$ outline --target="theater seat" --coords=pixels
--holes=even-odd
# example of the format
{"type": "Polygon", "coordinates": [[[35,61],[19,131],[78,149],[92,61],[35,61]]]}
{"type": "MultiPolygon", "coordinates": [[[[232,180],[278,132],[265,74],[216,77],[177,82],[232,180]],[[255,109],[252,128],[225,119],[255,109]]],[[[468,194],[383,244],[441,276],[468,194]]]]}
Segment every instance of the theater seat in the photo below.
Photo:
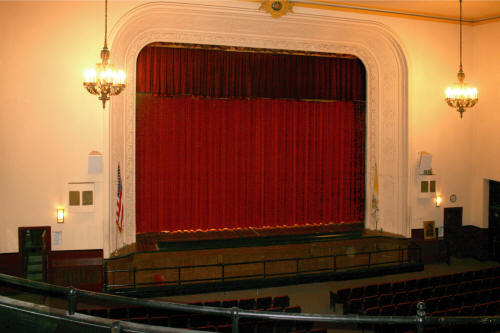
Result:
{"type": "Polygon", "coordinates": [[[240,299],[238,305],[238,307],[242,309],[251,310],[255,309],[255,299],[253,298],[249,298],[247,299],[240,299]]]}
{"type": "Polygon", "coordinates": [[[217,326],[217,332],[228,333],[232,333],[232,325],[228,324],[229,325],[221,325],[217,326]]]}
{"type": "Polygon", "coordinates": [[[301,313],[301,307],[299,306],[289,306],[284,309],[285,312],[290,313],[301,313]]]}
{"type": "Polygon", "coordinates": [[[280,307],[285,308],[289,306],[290,304],[290,300],[289,296],[285,295],[281,296],[278,296],[274,297],[273,302],[273,307],[280,307]]]}
{"type": "Polygon", "coordinates": [[[378,304],[378,296],[368,296],[370,297],[365,297],[363,301],[363,309],[365,309],[377,306],[378,304]]]}
{"type": "Polygon", "coordinates": [[[221,302],[218,300],[212,300],[210,301],[204,301],[203,304],[204,306],[215,307],[219,307],[221,306],[221,302]]]}
{"type": "Polygon", "coordinates": [[[271,307],[272,303],[272,297],[268,296],[269,297],[261,297],[257,298],[256,303],[256,309],[262,309],[264,310],[271,307]]]}
{"type": "Polygon", "coordinates": [[[221,302],[221,306],[226,308],[237,307],[238,305],[238,301],[236,300],[225,300],[221,302]]]}

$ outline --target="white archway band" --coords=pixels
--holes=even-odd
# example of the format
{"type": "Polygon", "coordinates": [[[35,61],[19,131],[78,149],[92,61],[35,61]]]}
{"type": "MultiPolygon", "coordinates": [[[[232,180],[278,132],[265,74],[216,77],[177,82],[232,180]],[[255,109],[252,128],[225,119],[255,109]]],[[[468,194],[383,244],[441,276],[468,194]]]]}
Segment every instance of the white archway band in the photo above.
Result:
{"type": "Polygon", "coordinates": [[[158,41],[293,50],[353,54],[362,60],[367,70],[367,115],[365,228],[375,229],[375,218],[370,214],[375,168],[377,163],[379,182],[379,217],[378,228],[390,232],[408,236],[410,229],[409,203],[408,122],[408,71],[406,58],[400,44],[389,28],[375,22],[327,16],[335,12],[327,12],[316,9],[302,9],[303,13],[297,12],[274,20],[268,14],[258,10],[258,3],[206,1],[195,4],[187,2],[153,2],[136,7],[121,18],[115,27],[112,42],[112,62],[127,71],[127,89],[111,101],[108,123],[109,153],[107,179],[110,189],[107,202],[109,221],[109,234],[105,236],[105,255],[124,245],[135,242],[135,112],[136,90],[136,60],[141,49],[150,43],[158,41]],[[116,203],[115,192],[117,180],[116,173],[120,162],[124,192],[123,202],[125,209],[123,233],[119,233],[114,224],[116,203]]]}

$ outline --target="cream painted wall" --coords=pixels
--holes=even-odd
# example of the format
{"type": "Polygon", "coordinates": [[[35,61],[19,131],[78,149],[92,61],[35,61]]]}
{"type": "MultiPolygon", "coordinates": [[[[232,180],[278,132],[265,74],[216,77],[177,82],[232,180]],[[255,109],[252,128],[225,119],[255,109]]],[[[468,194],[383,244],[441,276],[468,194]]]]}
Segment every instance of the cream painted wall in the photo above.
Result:
{"type": "Polygon", "coordinates": [[[500,117],[499,106],[496,100],[500,95],[500,63],[499,59],[500,49],[500,21],[491,24],[475,26],[473,33],[474,64],[475,78],[471,77],[470,82],[476,84],[479,89],[479,102],[470,116],[473,120],[471,141],[473,145],[471,159],[471,176],[472,197],[477,199],[472,201],[472,223],[482,227],[488,227],[488,192],[487,179],[500,181],[500,136],[499,131],[500,117]]]}
{"type": "MultiPolygon", "coordinates": [[[[84,2],[0,2],[0,40],[3,44],[0,62],[2,67],[0,97],[2,104],[0,115],[0,214],[0,253],[18,251],[17,227],[50,225],[53,231],[62,231],[62,245],[52,249],[77,249],[104,248],[107,256],[108,241],[107,200],[109,180],[106,174],[96,178],[87,174],[87,154],[94,149],[107,153],[107,110],[103,110],[96,97],[89,94],[82,88],[82,71],[97,62],[103,41],[103,3],[94,1],[84,2]],[[63,225],[56,223],[55,210],[57,206],[66,206],[66,184],[73,181],[96,181],[96,210],[92,213],[74,213],[66,210],[66,219],[63,225]]],[[[499,94],[498,85],[500,78],[490,74],[500,71],[491,54],[498,54],[498,43],[488,42],[500,35],[500,22],[464,28],[464,64],[468,82],[475,82],[480,88],[480,103],[474,111],[466,112],[462,121],[457,112],[447,107],[443,99],[444,88],[454,80],[458,67],[458,25],[446,23],[296,7],[295,12],[342,17],[354,17],[383,23],[391,29],[405,51],[409,67],[410,191],[410,221],[413,228],[421,227],[421,220],[434,219],[441,225],[443,209],[434,207],[431,200],[416,199],[417,182],[414,175],[418,151],[424,150],[433,154],[433,167],[440,178],[438,188],[443,195],[445,208],[453,205],[447,200],[452,192],[459,198],[454,206],[464,206],[464,224],[480,225],[481,215],[480,185],[482,178],[500,179],[500,167],[496,166],[495,147],[499,137],[495,135],[496,105],[492,99],[499,94]]],[[[144,2],[134,1],[111,1],[109,8],[110,41],[121,17],[128,11],[144,2]]],[[[232,1],[202,1],[203,4],[213,3],[257,9],[259,4],[232,1]]]]}
{"type": "Polygon", "coordinates": [[[18,250],[17,230],[18,226],[51,226],[52,231],[62,231],[62,245],[52,249],[74,249],[103,248],[103,208],[102,201],[104,186],[102,181],[96,184],[96,208],[94,213],[75,213],[68,210],[66,203],[66,186],[67,182],[96,181],[87,174],[87,154],[93,150],[103,151],[103,111],[96,98],[85,92],[82,86],[82,70],[97,63],[103,40],[103,7],[96,2],[87,3],[69,2],[1,2],[0,7],[0,37],[3,47],[0,57],[1,73],[0,151],[2,156],[0,170],[0,221],[2,228],[0,239],[0,252],[14,252],[18,250]],[[65,224],[56,224],[55,211],[60,206],[66,207],[65,224]]]}

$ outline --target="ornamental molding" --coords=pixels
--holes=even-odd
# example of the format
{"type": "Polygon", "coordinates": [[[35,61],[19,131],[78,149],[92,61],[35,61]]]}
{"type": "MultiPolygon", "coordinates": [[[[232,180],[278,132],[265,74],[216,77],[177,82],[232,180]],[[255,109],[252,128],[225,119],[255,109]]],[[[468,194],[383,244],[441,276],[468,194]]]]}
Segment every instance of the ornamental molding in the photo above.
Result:
{"type": "Polygon", "coordinates": [[[264,10],[270,14],[274,18],[278,18],[282,16],[287,14],[289,12],[293,12],[293,9],[294,3],[288,0],[263,0],[260,7],[259,8],[260,10],[264,10]]]}
{"type": "Polygon", "coordinates": [[[309,10],[304,14],[292,13],[277,20],[264,13],[255,9],[187,3],[161,2],[138,6],[120,18],[112,33],[112,62],[125,70],[127,74],[127,87],[121,95],[114,97],[110,105],[109,122],[109,144],[110,158],[108,183],[110,187],[108,214],[109,218],[109,247],[110,251],[135,241],[135,137],[136,61],[140,50],[151,42],[166,42],[223,45],[256,48],[264,48],[352,54],[360,58],[366,67],[367,77],[366,198],[365,227],[375,229],[375,222],[370,212],[375,162],[378,166],[379,180],[379,229],[408,236],[409,232],[408,117],[408,101],[407,90],[408,72],[406,58],[398,41],[387,27],[375,22],[314,14],[320,10],[309,10]],[[119,162],[121,166],[125,209],[123,234],[119,234],[114,226],[114,189],[117,185],[116,166],[119,162]]]}

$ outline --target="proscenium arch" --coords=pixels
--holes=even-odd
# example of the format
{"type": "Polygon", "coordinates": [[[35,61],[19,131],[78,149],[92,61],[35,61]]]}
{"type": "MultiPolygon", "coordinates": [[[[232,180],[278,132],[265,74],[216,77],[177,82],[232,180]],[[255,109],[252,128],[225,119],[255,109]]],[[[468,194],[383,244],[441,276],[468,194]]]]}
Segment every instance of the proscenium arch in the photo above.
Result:
{"type": "Polygon", "coordinates": [[[306,13],[293,13],[275,20],[265,13],[258,11],[255,3],[236,2],[222,5],[220,1],[204,1],[199,3],[177,2],[148,3],[137,7],[127,13],[118,21],[112,41],[112,62],[127,70],[127,87],[121,95],[114,97],[110,105],[109,122],[109,158],[107,182],[109,186],[108,207],[109,225],[105,226],[106,234],[105,254],[135,241],[135,112],[136,90],[136,63],[138,55],[142,48],[152,42],[172,42],[306,51],[351,54],[359,57],[366,67],[367,97],[367,112],[365,222],[366,228],[375,229],[376,225],[371,210],[375,164],[378,168],[379,182],[379,221],[377,227],[385,231],[408,236],[409,232],[408,96],[407,91],[408,74],[407,61],[401,46],[388,28],[378,23],[362,20],[332,17],[330,12],[308,9],[306,13]],[[114,189],[117,185],[116,166],[120,163],[124,193],[123,201],[125,209],[124,231],[120,234],[114,226],[114,189]]]}

